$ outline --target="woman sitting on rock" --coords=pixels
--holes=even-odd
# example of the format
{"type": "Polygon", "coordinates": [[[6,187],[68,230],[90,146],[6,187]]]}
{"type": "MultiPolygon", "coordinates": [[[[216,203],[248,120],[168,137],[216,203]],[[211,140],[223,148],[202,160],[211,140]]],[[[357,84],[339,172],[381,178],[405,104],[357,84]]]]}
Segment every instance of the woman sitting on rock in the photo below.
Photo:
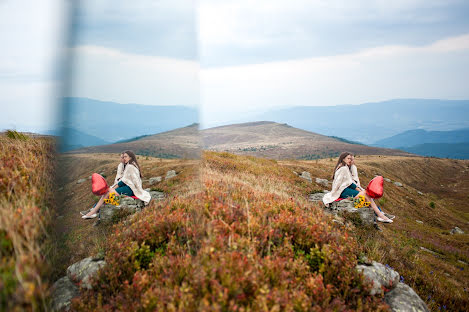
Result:
{"type": "Polygon", "coordinates": [[[104,202],[104,200],[108,198],[111,193],[115,193],[119,195],[135,196],[147,204],[151,201],[151,196],[148,191],[143,190],[141,176],[140,168],[137,161],[136,156],[132,151],[124,151],[121,156],[121,162],[118,167],[114,185],[110,187],[106,194],[103,195],[95,206],[86,214],[81,217],[84,219],[88,219],[95,218],[99,209],[104,202]]]}
{"type": "Polygon", "coordinates": [[[377,206],[372,198],[367,195],[365,190],[355,183],[359,184],[358,175],[356,172],[356,182],[354,179],[352,172],[353,155],[349,152],[345,152],[340,155],[334,170],[332,188],[331,192],[324,195],[323,200],[324,204],[327,206],[339,198],[345,198],[350,197],[355,198],[361,195],[365,196],[366,201],[370,202],[370,204],[377,216],[377,220],[381,222],[392,223],[393,221],[384,215],[377,206]]]}

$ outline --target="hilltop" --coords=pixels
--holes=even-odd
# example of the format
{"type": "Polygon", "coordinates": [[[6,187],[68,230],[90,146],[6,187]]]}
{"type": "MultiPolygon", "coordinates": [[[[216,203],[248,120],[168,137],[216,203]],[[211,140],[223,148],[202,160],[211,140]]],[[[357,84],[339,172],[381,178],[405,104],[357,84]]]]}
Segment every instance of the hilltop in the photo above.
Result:
{"type": "Polygon", "coordinates": [[[193,124],[189,126],[153,135],[148,135],[129,140],[126,142],[104,145],[88,147],[70,151],[70,153],[78,154],[81,153],[119,153],[125,150],[133,150],[136,154],[164,158],[200,158],[200,147],[201,145],[198,130],[198,124],[193,124]]]}
{"type": "Polygon", "coordinates": [[[397,150],[374,147],[358,144],[352,144],[338,138],[330,137],[289,126],[290,125],[266,121],[254,122],[223,126],[202,130],[201,135],[203,139],[205,149],[216,151],[224,151],[237,154],[271,158],[276,159],[315,159],[327,157],[334,157],[345,151],[349,151],[355,154],[368,155],[399,155],[401,156],[410,155],[409,153],[397,150]]]}

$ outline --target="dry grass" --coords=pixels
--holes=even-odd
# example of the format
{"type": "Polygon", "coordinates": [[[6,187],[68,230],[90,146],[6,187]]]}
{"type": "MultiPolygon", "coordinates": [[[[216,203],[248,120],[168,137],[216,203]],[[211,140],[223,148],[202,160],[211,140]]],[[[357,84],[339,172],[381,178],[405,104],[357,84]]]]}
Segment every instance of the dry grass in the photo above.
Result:
{"type": "Polygon", "coordinates": [[[13,132],[0,136],[0,249],[1,253],[0,274],[0,310],[15,311],[47,310],[47,297],[48,281],[46,277],[48,270],[45,259],[48,255],[48,239],[47,234],[50,229],[50,216],[52,211],[53,197],[54,165],[55,158],[54,142],[47,138],[31,138],[23,134],[13,132]]]}
{"type": "MultiPolygon", "coordinates": [[[[62,276],[69,265],[91,255],[95,255],[105,250],[106,241],[112,230],[112,226],[93,226],[94,220],[82,220],[79,212],[90,208],[99,198],[91,193],[91,182],[88,177],[95,172],[100,173],[104,172],[109,185],[113,184],[119,159],[119,154],[104,154],[62,154],[59,158],[59,186],[62,188],[54,226],[55,230],[55,252],[51,260],[54,265],[53,277],[54,281],[62,276]],[[77,184],[78,179],[87,179],[83,183],[77,184]]],[[[143,156],[138,156],[138,161],[142,169],[143,180],[143,187],[164,192],[170,196],[180,196],[195,192],[200,189],[198,174],[199,160],[183,160],[165,159],[143,156]],[[162,176],[164,181],[149,186],[148,178],[162,176]],[[169,170],[175,170],[178,175],[174,178],[165,181],[164,177],[169,170]]]]}
{"type": "MultiPolygon", "coordinates": [[[[372,232],[362,228],[355,228],[354,233],[360,244],[362,252],[374,259],[395,268],[409,285],[415,289],[431,310],[469,311],[469,266],[469,234],[457,235],[449,235],[449,230],[456,226],[460,227],[465,233],[469,232],[469,168],[469,161],[418,157],[370,156],[361,156],[356,160],[362,184],[365,185],[377,174],[403,183],[404,187],[398,187],[391,183],[385,182],[385,194],[379,202],[384,210],[398,216],[393,224],[381,226],[384,232],[372,232]],[[421,246],[437,253],[433,254],[421,249],[421,246]],[[431,208],[430,202],[434,202],[434,208],[431,208]],[[416,220],[424,221],[420,225],[416,220]]],[[[279,162],[283,165],[298,171],[307,170],[315,177],[331,179],[330,175],[335,162],[328,159],[315,161],[292,161],[279,162]]]]}

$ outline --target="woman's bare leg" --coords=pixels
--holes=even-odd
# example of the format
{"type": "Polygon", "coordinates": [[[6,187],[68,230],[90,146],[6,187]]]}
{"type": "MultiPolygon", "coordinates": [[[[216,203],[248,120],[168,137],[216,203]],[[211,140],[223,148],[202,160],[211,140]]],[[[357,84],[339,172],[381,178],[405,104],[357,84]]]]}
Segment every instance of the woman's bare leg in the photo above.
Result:
{"type": "Polygon", "coordinates": [[[386,220],[388,219],[384,214],[382,211],[380,211],[378,207],[372,198],[367,195],[365,190],[362,190],[356,197],[360,196],[361,195],[365,196],[366,201],[369,201],[372,208],[378,217],[382,218],[382,219],[386,220]]]}
{"type": "Polygon", "coordinates": [[[111,193],[116,193],[116,195],[118,195],[115,191],[116,186],[115,188],[109,188],[108,192],[102,196],[94,208],[90,210],[90,212],[86,214],[86,216],[90,216],[98,211],[104,202],[105,199],[108,198],[111,193]]]}

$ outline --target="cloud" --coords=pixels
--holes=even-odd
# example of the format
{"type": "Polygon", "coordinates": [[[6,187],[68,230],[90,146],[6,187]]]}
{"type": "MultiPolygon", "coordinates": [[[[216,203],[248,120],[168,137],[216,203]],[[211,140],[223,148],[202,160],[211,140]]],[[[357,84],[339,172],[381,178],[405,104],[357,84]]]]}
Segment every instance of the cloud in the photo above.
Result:
{"type": "Polygon", "coordinates": [[[73,48],[72,85],[71,96],[86,97],[106,101],[113,101],[121,103],[132,103],[150,105],[179,105],[196,107],[199,103],[199,66],[197,62],[176,59],[134,54],[97,46],[81,46],[73,48]]]}
{"type": "Polygon", "coordinates": [[[395,98],[424,98],[465,99],[469,98],[469,91],[465,85],[469,78],[469,34],[443,39],[424,46],[384,46],[367,49],[355,53],[333,56],[309,58],[298,60],[239,66],[201,69],[201,92],[202,96],[201,121],[204,126],[212,125],[231,121],[249,112],[266,110],[276,107],[302,105],[325,105],[358,104],[395,98]]]}
{"type": "Polygon", "coordinates": [[[469,21],[462,12],[469,13],[469,4],[461,0],[448,1],[444,2],[435,0],[384,1],[368,0],[351,1],[343,0],[316,1],[306,0],[259,0],[254,3],[248,0],[219,1],[213,0],[201,0],[198,12],[200,45],[202,66],[219,66],[249,64],[292,59],[350,53],[367,48],[391,44],[402,45],[426,45],[436,40],[461,34],[461,29],[468,30],[469,21]]]}

